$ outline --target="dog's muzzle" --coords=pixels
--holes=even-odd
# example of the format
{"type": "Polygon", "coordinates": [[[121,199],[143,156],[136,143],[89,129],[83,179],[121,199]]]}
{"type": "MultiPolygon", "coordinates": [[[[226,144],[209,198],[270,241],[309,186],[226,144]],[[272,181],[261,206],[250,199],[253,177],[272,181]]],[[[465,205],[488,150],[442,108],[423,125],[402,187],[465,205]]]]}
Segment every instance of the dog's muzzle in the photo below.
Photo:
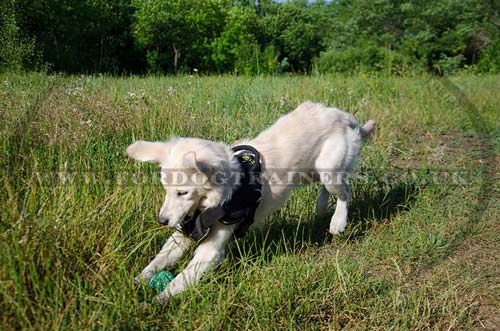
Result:
{"type": "Polygon", "coordinates": [[[164,226],[168,226],[169,220],[169,218],[163,217],[159,215],[158,218],[158,220],[159,224],[164,226]]]}

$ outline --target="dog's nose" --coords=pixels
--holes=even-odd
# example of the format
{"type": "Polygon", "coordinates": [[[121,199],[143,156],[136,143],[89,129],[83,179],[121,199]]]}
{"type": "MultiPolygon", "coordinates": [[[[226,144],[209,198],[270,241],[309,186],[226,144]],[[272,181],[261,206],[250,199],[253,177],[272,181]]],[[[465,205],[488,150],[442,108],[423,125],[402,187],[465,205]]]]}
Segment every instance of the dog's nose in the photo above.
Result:
{"type": "Polygon", "coordinates": [[[159,214],[158,220],[161,225],[167,225],[169,223],[169,219],[160,215],[159,214]]]}

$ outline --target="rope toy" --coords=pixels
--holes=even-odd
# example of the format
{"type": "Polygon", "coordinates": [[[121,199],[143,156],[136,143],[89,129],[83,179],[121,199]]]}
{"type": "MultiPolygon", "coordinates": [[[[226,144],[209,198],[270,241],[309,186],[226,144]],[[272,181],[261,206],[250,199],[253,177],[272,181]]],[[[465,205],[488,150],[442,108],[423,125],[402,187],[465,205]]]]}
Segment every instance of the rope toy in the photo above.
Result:
{"type": "Polygon", "coordinates": [[[158,273],[157,273],[150,278],[149,282],[149,286],[153,289],[159,292],[162,292],[167,286],[175,277],[176,276],[167,271],[162,271],[158,273]]]}

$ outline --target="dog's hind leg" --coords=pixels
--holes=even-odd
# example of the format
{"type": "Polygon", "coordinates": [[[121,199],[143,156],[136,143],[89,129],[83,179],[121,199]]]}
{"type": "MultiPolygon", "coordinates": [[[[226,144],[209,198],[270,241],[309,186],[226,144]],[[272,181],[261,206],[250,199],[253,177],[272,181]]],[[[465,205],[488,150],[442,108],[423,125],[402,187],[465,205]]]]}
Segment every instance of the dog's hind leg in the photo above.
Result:
{"type": "Polygon", "coordinates": [[[142,281],[148,281],[154,274],[154,273],[163,269],[166,267],[172,267],[180,259],[193,243],[191,239],[176,230],[172,235],[166,242],[163,246],[161,250],[151,262],[144,269],[139,276],[134,279],[136,284],[142,281]]]}
{"type": "Polygon", "coordinates": [[[322,186],[320,193],[317,200],[317,214],[318,218],[322,219],[326,217],[328,210],[329,199],[330,197],[330,192],[324,187],[326,186],[322,186]]]}
{"type": "Polygon", "coordinates": [[[350,189],[348,185],[344,183],[345,184],[331,185],[326,186],[327,190],[337,196],[336,208],[331,220],[330,225],[329,232],[332,234],[338,234],[344,231],[347,223],[347,213],[348,215],[347,206],[350,195],[350,189]]]}
{"type": "MultiPolygon", "coordinates": [[[[326,191],[337,196],[337,201],[335,211],[330,223],[329,232],[332,234],[338,234],[344,231],[347,221],[347,206],[350,194],[350,190],[345,180],[348,175],[348,169],[351,169],[353,161],[357,153],[356,146],[349,142],[349,138],[343,135],[335,135],[326,140],[322,147],[321,151],[315,163],[316,169],[320,176],[320,179],[326,191]]],[[[327,194],[322,191],[318,200],[318,212],[320,207],[324,208],[328,201],[327,194]]]]}

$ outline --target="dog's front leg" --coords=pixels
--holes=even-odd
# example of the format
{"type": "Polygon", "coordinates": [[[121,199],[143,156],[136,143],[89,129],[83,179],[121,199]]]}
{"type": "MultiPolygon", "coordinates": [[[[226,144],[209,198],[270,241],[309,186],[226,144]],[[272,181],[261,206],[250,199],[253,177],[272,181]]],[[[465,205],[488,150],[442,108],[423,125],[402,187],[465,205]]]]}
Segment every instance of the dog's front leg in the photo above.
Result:
{"type": "Polygon", "coordinates": [[[200,279],[205,272],[211,270],[222,262],[225,257],[225,246],[231,237],[234,230],[234,226],[217,223],[213,226],[210,234],[196,249],[193,258],[185,269],[175,277],[175,279],[167,285],[167,288],[153,299],[153,303],[159,303],[166,304],[169,298],[179,294],[189,287],[195,285],[200,279]]]}
{"type": "Polygon", "coordinates": [[[175,231],[170,238],[166,241],[161,250],[151,262],[144,269],[139,276],[134,279],[136,283],[143,281],[147,282],[154,274],[154,273],[167,267],[172,267],[183,255],[189,248],[193,244],[192,240],[178,231],[175,231]]]}

